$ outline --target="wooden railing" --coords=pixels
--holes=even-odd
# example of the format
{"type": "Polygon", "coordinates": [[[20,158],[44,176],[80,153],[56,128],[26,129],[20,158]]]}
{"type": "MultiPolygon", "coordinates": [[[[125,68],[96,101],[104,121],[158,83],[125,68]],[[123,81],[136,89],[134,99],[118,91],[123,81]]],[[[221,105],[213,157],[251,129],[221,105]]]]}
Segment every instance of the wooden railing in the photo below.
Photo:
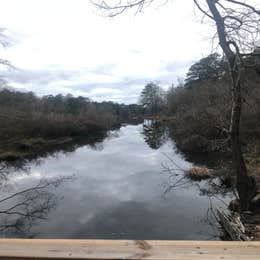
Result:
{"type": "Polygon", "coordinates": [[[100,259],[132,259],[181,260],[260,260],[260,242],[233,242],[211,241],[173,241],[127,240],[55,240],[33,239],[0,239],[0,259],[11,259],[16,260],[23,259],[31,260],[35,259],[39,260],[54,259],[100,259]]]}

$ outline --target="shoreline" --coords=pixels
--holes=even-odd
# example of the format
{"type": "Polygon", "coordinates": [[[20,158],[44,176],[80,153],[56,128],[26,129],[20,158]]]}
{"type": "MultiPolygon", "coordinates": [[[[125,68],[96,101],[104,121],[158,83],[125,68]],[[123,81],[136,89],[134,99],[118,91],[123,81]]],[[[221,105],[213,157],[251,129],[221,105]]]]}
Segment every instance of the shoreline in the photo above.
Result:
{"type": "Polygon", "coordinates": [[[3,162],[10,163],[21,160],[27,160],[34,159],[40,157],[44,157],[50,154],[60,151],[73,151],[78,147],[82,145],[92,145],[97,142],[102,141],[107,135],[108,131],[103,131],[93,136],[81,136],[49,138],[43,137],[36,137],[13,139],[7,140],[3,142],[0,141],[0,163],[3,162]]]}
{"type": "MultiPolygon", "coordinates": [[[[59,151],[70,152],[83,145],[92,145],[103,140],[109,132],[109,130],[105,131],[100,131],[93,136],[75,136],[51,138],[41,137],[19,138],[0,141],[0,162],[11,163],[16,161],[20,161],[34,159],[40,157],[44,157],[59,151]]],[[[260,240],[260,213],[253,213],[252,214],[240,215],[241,221],[244,225],[246,230],[246,234],[254,240],[260,240]]],[[[248,164],[250,165],[249,170],[255,174],[258,172],[260,178],[260,172],[257,171],[260,169],[260,160],[258,152],[258,149],[260,150],[260,141],[259,146],[255,151],[251,146],[245,155],[248,164]]],[[[234,176],[232,176],[231,171],[226,164],[222,169],[216,167],[217,174],[217,178],[223,178],[223,183],[220,185],[224,188],[227,183],[230,185],[234,185],[234,176]]],[[[161,117],[159,122],[166,125],[173,122],[175,118],[169,117],[161,117]]],[[[147,117],[143,120],[154,120],[158,121],[158,116],[154,117],[147,117]]],[[[216,155],[215,157],[216,166],[218,162],[216,155]]],[[[207,168],[209,166],[205,164],[207,168]]],[[[214,162],[214,155],[213,160],[214,162]]]]}

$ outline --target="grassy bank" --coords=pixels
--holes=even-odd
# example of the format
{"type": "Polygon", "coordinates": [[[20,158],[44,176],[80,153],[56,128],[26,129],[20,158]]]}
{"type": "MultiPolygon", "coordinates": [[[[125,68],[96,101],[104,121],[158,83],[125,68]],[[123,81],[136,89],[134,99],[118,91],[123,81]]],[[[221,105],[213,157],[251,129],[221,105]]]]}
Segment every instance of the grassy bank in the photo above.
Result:
{"type": "Polygon", "coordinates": [[[12,161],[20,159],[37,157],[52,151],[58,150],[64,147],[72,146],[79,141],[85,143],[89,143],[104,137],[109,129],[110,130],[117,125],[111,120],[111,125],[107,124],[105,120],[102,122],[98,120],[89,120],[88,118],[74,117],[70,115],[59,116],[47,115],[46,116],[40,115],[33,118],[28,116],[21,118],[16,118],[11,115],[8,119],[4,121],[9,123],[1,127],[0,132],[0,161],[12,161]]]}
{"type": "Polygon", "coordinates": [[[0,142],[0,161],[11,161],[23,159],[31,157],[35,157],[43,152],[49,151],[62,146],[65,145],[69,144],[73,142],[73,138],[63,138],[49,139],[39,137],[37,138],[10,139],[10,140],[4,142],[0,142]]]}
{"type": "Polygon", "coordinates": [[[87,136],[61,137],[52,138],[40,137],[20,138],[5,140],[0,141],[0,161],[10,162],[18,160],[33,159],[51,154],[60,151],[69,152],[74,151],[77,147],[88,144],[93,145],[97,142],[102,141],[107,135],[107,131],[98,131],[95,135],[87,136]]]}

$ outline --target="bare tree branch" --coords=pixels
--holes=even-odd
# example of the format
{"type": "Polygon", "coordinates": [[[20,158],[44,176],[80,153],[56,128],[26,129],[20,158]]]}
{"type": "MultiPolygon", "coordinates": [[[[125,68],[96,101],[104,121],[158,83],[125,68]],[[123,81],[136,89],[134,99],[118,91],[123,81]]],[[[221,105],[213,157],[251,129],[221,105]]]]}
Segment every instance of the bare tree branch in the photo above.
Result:
{"type": "Polygon", "coordinates": [[[110,17],[114,17],[119,15],[126,11],[126,10],[136,8],[136,13],[140,12],[144,9],[142,8],[149,6],[155,0],[134,0],[130,1],[126,0],[121,1],[123,0],[118,1],[118,3],[114,4],[115,3],[111,4],[107,2],[109,1],[97,0],[90,0],[91,3],[98,8],[103,11],[108,12],[108,16],[110,17]]]}
{"type": "Polygon", "coordinates": [[[29,232],[29,229],[33,223],[36,219],[46,219],[49,211],[56,206],[57,200],[55,194],[52,193],[50,189],[52,187],[56,188],[64,182],[68,180],[72,180],[73,176],[67,177],[61,177],[54,180],[41,180],[38,184],[33,187],[25,189],[10,195],[0,200],[0,223],[1,221],[0,230],[2,232],[7,231],[12,229],[16,232],[25,232],[26,236],[29,232]]]}
{"type": "Polygon", "coordinates": [[[197,0],[194,0],[194,2],[196,6],[204,15],[213,20],[215,19],[207,12],[209,11],[204,10],[197,0]]]}
{"type": "Polygon", "coordinates": [[[223,0],[225,1],[233,3],[238,5],[243,6],[249,9],[255,13],[259,15],[260,15],[260,10],[258,10],[254,7],[253,6],[248,4],[244,1],[243,2],[235,0],[223,0]]]}

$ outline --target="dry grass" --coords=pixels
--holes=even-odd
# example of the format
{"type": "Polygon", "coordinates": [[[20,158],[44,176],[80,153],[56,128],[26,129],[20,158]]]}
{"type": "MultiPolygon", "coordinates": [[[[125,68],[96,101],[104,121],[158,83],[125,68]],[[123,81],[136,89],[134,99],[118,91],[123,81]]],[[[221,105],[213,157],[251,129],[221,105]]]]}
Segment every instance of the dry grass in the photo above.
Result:
{"type": "Polygon", "coordinates": [[[185,173],[186,177],[192,179],[190,180],[198,181],[215,177],[214,172],[214,171],[205,167],[199,167],[195,166],[185,171],[185,173]]]}

